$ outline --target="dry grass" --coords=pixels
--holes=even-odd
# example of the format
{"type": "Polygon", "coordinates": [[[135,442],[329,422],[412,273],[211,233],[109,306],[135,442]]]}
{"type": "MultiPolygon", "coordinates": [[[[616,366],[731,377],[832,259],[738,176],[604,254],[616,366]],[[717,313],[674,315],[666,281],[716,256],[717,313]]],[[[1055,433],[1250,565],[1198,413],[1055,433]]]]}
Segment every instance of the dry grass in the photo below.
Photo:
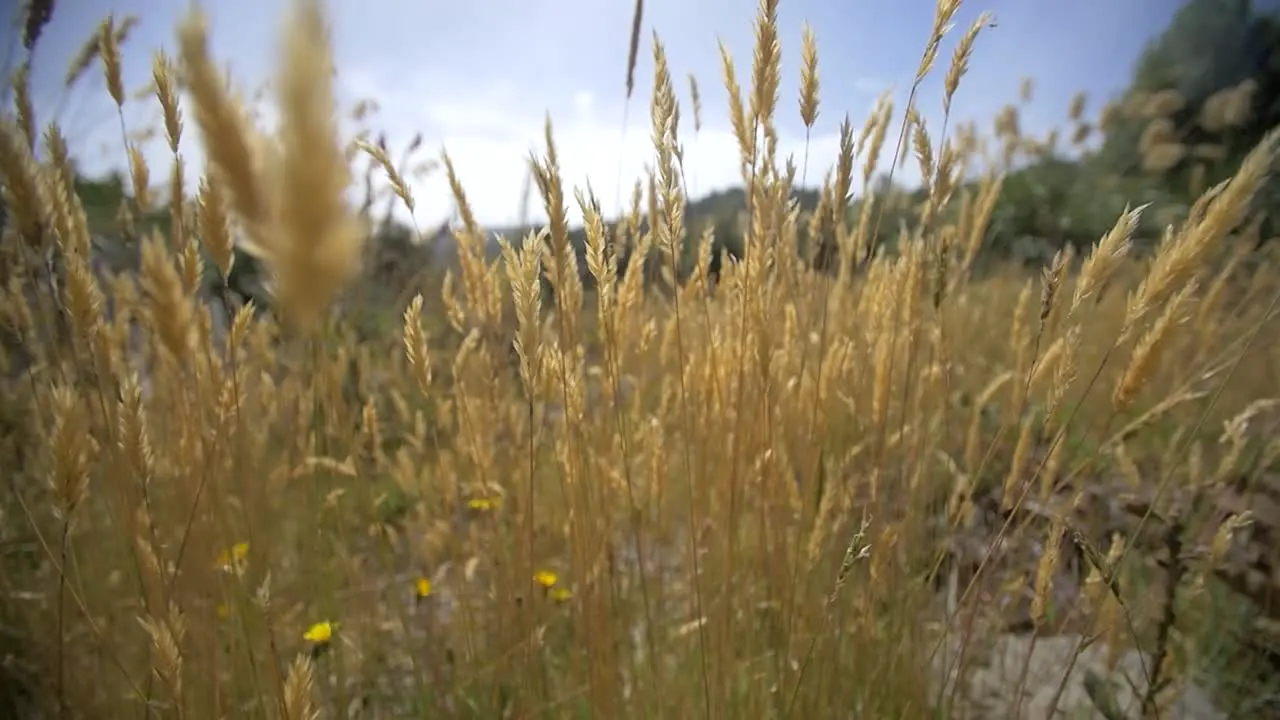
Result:
{"type": "MultiPolygon", "coordinates": [[[[661,41],[653,38],[653,177],[614,230],[591,195],[562,186],[551,124],[531,175],[551,221],[491,261],[448,156],[441,158],[461,212],[459,269],[387,313],[403,314],[402,336],[357,344],[333,301],[360,275],[365,228],[343,199],[353,156],[337,129],[327,32],[317,2],[300,0],[284,38],[277,90],[283,121],[276,137],[258,131],[207,53],[203,17],[194,13],[178,30],[178,67],[158,56],[153,79],[171,149],[172,238],[140,226],[141,273],[105,279],[90,270],[88,232],[57,125],[46,128],[42,162],[28,102],[0,127],[5,206],[3,318],[34,360],[6,357],[5,396],[5,613],[22,634],[31,690],[59,717],[524,717],[982,717],[966,683],[939,683],[942,657],[974,669],[997,634],[1016,624],[1038,641],[1071,631],[1117,655],[1135,644],[1147,651],[1144,673],[1168,682],[1125,711],[1159,716],[1203,666],[1196,637],[1219,628],[1213,590],[1248,530],[1246,513],[1223,510],[1276,470],[1276,266],[1230,249],[1280,146],[1273,132],[1224,186],[1213,188],[1147,260],[1131,257],[1141,207],[1126,213],[1080,262],[1061,253],[1038,281],[1011,267],[977,277],[972,269],[1018,135],[1016,113],[1001,116],[1002,147],[985,155],[971,132],[928,127],[911,106],[903,115],[891,168],[910,147],[930,194],[892,253],[876,246],[884,198],[845,218],[856,166],[870,180],[894,124],[887,97],[856,136],[848,120],[817,211],[803,214],[788,201],[797,171],[776,157],[779,69],[775,0],[760,2],[749,88],[739,87],[736,60],[723,53],[724,80],[748,193],[744,259],[709,279],[710,235],[687,237],[679,103],[661,41]],[[274,270],[277,313],[266,316],[219,296],[231,327],[218,333],[197,287],[203,272],[229,276],[235,234],[274,270]],[[191,203],[184,201],[177,83],[185,85],[210,167],[191,203]],[[618,273],[620,247],[660,258],[669,287],[686,242],[701,248],[695,273],[671,293],[647,293],[642,272],[618,273]],[[845,259],[837,273],[815,273],[792,249],[803,231],[845,259]],[[570,201],[586,218],[588,293],[567,233],[570,201]],[[1123,523],[1106,508],[1127,503],[1142,518],[1123,523]],[[989,165],[977,186],[962,180],[989,165]]],[[[805,28],[799,110],[807,129],[820,120],[818,36],[805,28]]],[[[105,22],[82,67],[101,57],[113,98],[122,105],[119,31],[105,22]]],[[[961,37],[944,72],[948,112],[987,16],[961,37]]],[[[916,83],[933,70],[959,0],[941,0],[916,83]]],[[[358,139],[411,212],[414,199],[385,148],[358,139]]],[[[122,122],[122,152],[141,191],[149,172],[122,122]]],[[[642,16],[637,2],[625,90],[631,92],[642,16]]],[[[137,192],[128,211],[140,219],[151,199],[137,192]]],[[[696,124],[710,106],[692,83],[696,124]]],[[[1215,101],[1214,118],[1236,112],[1230,98],[1215,101]]],[[[1030,683],[1029,659],[1008,689],[1030,683]]],[[[1151,153],[1173,141],[1150,130],[1151,153]]]]}

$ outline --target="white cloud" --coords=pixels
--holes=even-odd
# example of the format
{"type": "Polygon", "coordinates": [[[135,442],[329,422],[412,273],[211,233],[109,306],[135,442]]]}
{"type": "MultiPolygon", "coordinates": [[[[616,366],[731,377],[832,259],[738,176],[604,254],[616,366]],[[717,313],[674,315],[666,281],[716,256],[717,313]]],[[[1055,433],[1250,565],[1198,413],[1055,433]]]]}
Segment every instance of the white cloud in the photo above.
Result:
{"type": "MultiPolygon", "coordinates": [[[[345,111],[361,99],[375,99],[380,109],[366,122],[374,134],[385,132],[394,159],[419,131],[425,139],[414,161],[437,157],[442,148],[448,152],[477,219],[490,228],[506,228],[518,223],[530,152],[545,154],[544,127],[547,108],[521,106],[513,92],[499,84],[434,97],[424,82],[393,83],[371,68],[345,67],[338,80],[339,101],[345,111]]],[[[632,189],[654,159],[647,103],[639,92],[633,100],[625,135],[620,108],[603,106],[591,92],[568,93],[560,107],[549,109],[571,223],[577,225],[581,218],[573,189],[593,189],[607,218],[629,206],[632,189]]],[[[694,136],[691,111],[682,107],[681,139],[685,148],[685,175],[689,197],[696,199],[711,192],[741,185],[738,144],[725,120],[706,117],[700,134],[694,136]]],[[[417,204],[418,226],[429,229],[453,215],[454,201],[442,168],[426,178],[409,178],[417,204]]],[[[839,144],[835,118],[822,118],[819,123],[833,131],[816,133],[809,139],[807,172],[796,180],[815,187],[836,161],[839,144]]],[[[194,191],[205,162],[197,125],[188,119],[182,144],[188,191],[194,191]]],[[[167,182],[170,155],[159,136],[145,145],[154,185],[167,182]]],[[[779,163],[792,156],[798,168],[805,162],[805,136],[783,133],[779,140],[779,163]]],[[[269,98],[257,105],[259,127],[268,130],[279,120],[269,98]]],[[[528,206],[530,222],[546,221],[546,214],[535,189],[528,206]]],[[[113,135],[103,131],[98,138],[110,145],[113,135]]],[[[138,114],[158,119],[158,111],[149,109],[138,114]]],[[[90,162],[94,171],[107,169],[101,163],[90,162]]],[[[147,122],[138,116],[131,130],[147,122]]],[[[407,210],[396,208],[403,219],[408,220],[407,210]]]]}
{"type": "Polygon", "coordinates": [[[579,118],[591,118],[593,114],[594,98],[590,92],[586,91],[580,91],[574,95],[574,104],[576,113],[579,118]]]}
{"type": "MultiPolygon", "coordinates": [[[[409,90],[364,86],[362,90],[383,99],[383,111],[372,121],[375,131],[385,131],[392,148],[402,147],[416,131],[426,133],[425,151],[446,149],[478,219],[490,227],[512,226],[518,221],[529,153],[545,154],[543,110],[519,107],[497,92],[480,90],[467,96],[411,99],[409,90]]],[[[572,190],[593,188],[607,216],[616,216],[620,206],[627,207],[635,180],[642,179],[654,156],[646,104],[635,99],[625,136],[621,117],[606,118],[591,93],[577,92],[560,111],[550,113],[571,222],[575,224],[581,219],[572,190]]],[[[688,112],[681,126],[686,175],[692,198],[740,184],[738,145],[727,124],[707,124],[695,138],[688,112]]],[[[430,225],[452,215],[453,201],[443,172],[413,183],[420,225],[430,225]]],[[[837,134],[817,134],[810,139],[807,180],[810,185],[820,182],[824,172],[833,165],[839,147],[837,134]]],[[[780,161],[792,154],[798,167],[804,161],[805,137],[783,136],[779,144],[780,161]]],[[[530,201],[530,220],[537,222],[547,217],[536,194],[530,201]]],[[[373,77],[367,72],[361,82],[373,77]]]]}

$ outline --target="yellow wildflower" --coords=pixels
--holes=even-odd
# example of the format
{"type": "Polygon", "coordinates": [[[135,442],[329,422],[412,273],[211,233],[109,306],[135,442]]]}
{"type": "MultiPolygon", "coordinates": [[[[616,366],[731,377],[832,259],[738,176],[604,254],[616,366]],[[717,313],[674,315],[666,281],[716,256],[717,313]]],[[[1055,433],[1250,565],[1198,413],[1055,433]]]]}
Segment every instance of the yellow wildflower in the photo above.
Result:
{"type": "Polygon", "coordinates": [[[479,512],[486,512],[491,510],[495,507],[496,503],[493,499],[487,498],[472,498],[467,502],[469,509],[479,512]]]}
{"type": "Polygon", "coordinates": [[[415,589],[416,595],[419,599],[424,598],[430,595],[432,591],[432,585],[430,580],[425,577],[419,577],[415,583],[415,589]]]}
{"type": "Polygon", "coordinates": [[[565,588],[552,588],[549,593],[549,597],[553,600],[561,603],[566,602],[571,599],[573,595],[572,590],[565,588]]]}
{"type": "Polygon", "coordinates": [[[303,635],[304,639],[309,641],[316,645],[326,645],[331,641],[333,633],[337,624],[327,620],[313,625],[303,635]]]}
{"type": "Polygon", "coordinates": [[[239,574],[243,572],[247,564],[247,558],[250,547],[249,542],[239,542],[228,549],[224,549],[217,555],[216,566],[224,572],[239,574]]]}
{"type": "Polygon", "coordinates": [[[554,572],[543,570],[535,573],[534,580],[545,589],[551,589],[557,583],[558,577],[554,572]]]}

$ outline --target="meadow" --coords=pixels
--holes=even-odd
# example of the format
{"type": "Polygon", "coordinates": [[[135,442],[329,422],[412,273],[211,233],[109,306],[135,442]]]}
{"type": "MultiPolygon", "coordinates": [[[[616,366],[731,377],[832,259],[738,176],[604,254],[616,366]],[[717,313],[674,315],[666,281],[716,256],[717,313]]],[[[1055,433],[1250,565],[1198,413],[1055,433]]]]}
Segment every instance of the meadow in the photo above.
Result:
{"type": "MultiPolygon", "coordinates": [[[[778,0],[760,0],[751,59],[723,58],[723,91],[681,101],[659,35],[646,36],[637,2],[626,93],[641,54],[652,53],[652,173],[622,218],[604,218],[591,191],[562,185],[552,120],[531,167],[532,189],[550,221],[489,254],[447,152],[438,158],[459,207],[457,266],[407,280],[406,291],[380,307],[386,332],[356,329],[351,309],[368,272],[370,221],[346,196],[367,161],[412,216],[413,191],[384,145],[340,132],[327,27],[318,1],[295,0],[274,85],[279,131],[260,130],[207,48],[207,18],[195,9],[176,31],[173,56],[157,55],[148,99],[160,106],[173,166],[148,169],[119,116],[131,187],[115,221],[138,254],[137,272],[103,273],[61,128],[37,123],[20,74],[0,128],[5,223],[0,253],[3,408],[0,412],[0,712],[14,717],[896,718],[1077,717],[1261,717],[1276,710],[1280,610],[1275,537],[1280,525],[1280,346],[1276,345],[1280,271],[1254,198],[1276,166],[1280,133],[1272,132],[1181,215],[1153,222],[1147,204],[1128,205],[1083,249],[1062,248],[1041,269],[982,255],[1004,180],[1017,158],[1045,145],[1019,133],[1013,107],[990,136],[957,122],[928,128],[918,112],[882,100],[860,126],[845,118],[834,168],[799,167],[777,154],[776,116],[798,109],[807,129],[838,114],[821,107],[819,38],[805,28],[799,100],[779,98],[778,0]],[[715,229],[688,223],[682,143],[722,96],[742,154],[741,257],[717,261],[715,229]],[[268,307],[246,302],[225,287],[246,252],[270,271],[268,307]],[[915,196],[877,197],[874,175],[916,162],[925,185],[915,196]],[[208,160],[203,177],[187,176],[178,139],[196,134],[208,160]],[[814,208],[792,200],[805,178],[824,178],[814,208]]],[[[949,34],[959,0],[939,0],[916,78],[943,72],[947,113],[990,17],[949,34]]],[[[120,76],[121,27],[109,19],[76,62],[100,68],[117,107],[130,101],[120,76]]],[[[52,4],[33,2],[25,31],[36,36],[52,4]]]]}

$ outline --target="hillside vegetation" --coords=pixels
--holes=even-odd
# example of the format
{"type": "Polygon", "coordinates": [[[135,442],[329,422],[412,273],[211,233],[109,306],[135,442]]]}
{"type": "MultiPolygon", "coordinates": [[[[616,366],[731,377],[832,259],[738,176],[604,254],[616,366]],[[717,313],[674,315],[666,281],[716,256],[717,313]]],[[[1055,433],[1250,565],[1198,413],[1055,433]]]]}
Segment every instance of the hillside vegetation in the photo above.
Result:
{"type": "MultiPolygon", "coordinates": [[[[78,175],[57,117],[36,120],[23,65],[0,123],[3,222],[0,273],[0,717],[860,718],[1108,717],[1268,717],[1280,710],[1280,371],[1276,164],[1280,149],[1278,21],[1231,0],[1194,0],[1146,53],[1131,91],[1092,116],[1079,96],[1061,136],[1026,137],[1011,105],[989,133],[948,114],[991,16],[951,33],[959,0],[939,0],[916,79],[941,72],[948,118],[936,128],[885,95],[861,126],[822,105],[819,37],[805,27],[799,112],[806,128],[839,126],[840,154],[834,168],[799,167],[777,154],[777,120],[796,100],[779,97],[778,0],[760,0],[751,59],[723,58],[724,106],[680,101],[660,36],[647,37],[637,2],[626,93],[642,52],[652,57],[652,174],[635,188],[627,214],[606,219],[592,193],[562,184],[552,121],[530,166],[530,195],[550,221],[496,233],[477,224],[448,154],[421,159],[419,139],[397,156],[370,126],[352,138],[340,133],[329,33],[319,0],[294,0],[276,81],[279,131],[260,130],[207,48],[208,18],[192,8],[142,102],[158,103],[172,167],[148,168],[121,112],[123,177],[92,180],[78,175]],[[742,187],[699,199],[686,196],[682,152],[703,112],[727,112],[741,149],[742,187]],[[458,215],[441,229],[416,216],[410,172],[445,173],[458,215]],[[208,166],[193,178],[180,151],[182,138],[200,143],[208,166]],[[902,157],[925,179],[917,189],[893,181],[902,157]],[[1229,46],[1253,54],[1205,68],[1229,46]]],[[[100,70],[117,108],[130,101],[119,72],[131,21],[107,18],[74,61],[69,79],[100,70]]],[[[54,6],[33,1],[20,28],[29,54],[54,6]]]]}

